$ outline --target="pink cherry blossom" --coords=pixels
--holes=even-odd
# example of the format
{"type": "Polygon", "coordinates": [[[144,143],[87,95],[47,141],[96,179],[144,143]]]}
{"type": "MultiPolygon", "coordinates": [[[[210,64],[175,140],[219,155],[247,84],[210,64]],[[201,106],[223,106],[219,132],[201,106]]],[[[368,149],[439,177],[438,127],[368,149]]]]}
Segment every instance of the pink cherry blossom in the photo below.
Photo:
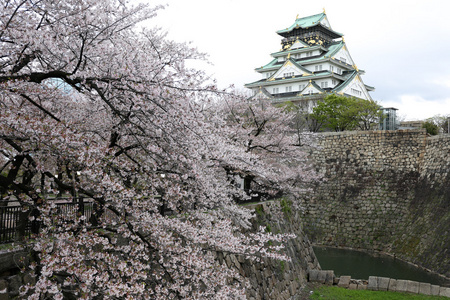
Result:
{"type": "Polygon", "coordinates": [[[319,177],[307,166],[307,158],[289,132],[290,113],[266,104],[248,101],[233,91],[219,91],[203,72],[185,66],[186,59],[205,59],[203,55],[188,45],[167,40],[164,34],[155,29],[139,29],[138,23],[154,16],[161,7],[133,5],[121,0],[13,0],[0,3],[0,193],[2,198],[19,202],[30,221],[40,225],[30,240],[21,240],[36,260],[27,269],[36,275],[36,285],[23,287],[32,299],[52,298],[61,299],[68,293],[82,299],[102,298],[109,299],[235,298],[243,296],[248,282],[236,271],[218,263],[217,252],[242,255],[252,261],[262,257],[289,260],[283,251],[284,242],[294,235],[249,231],[253,212],[235,203],[256,194],[268,197],[282,193],[295,198],[319,177]],[[92,217],[86,218],[78,209],[61,214],[55,201],[48,200],[56,195],[66,195],[76,203],[82,195],[92,203],[92,217]],[[234,179],[240,177],[250,179],[250,191],[238,188],[234,179]]]}

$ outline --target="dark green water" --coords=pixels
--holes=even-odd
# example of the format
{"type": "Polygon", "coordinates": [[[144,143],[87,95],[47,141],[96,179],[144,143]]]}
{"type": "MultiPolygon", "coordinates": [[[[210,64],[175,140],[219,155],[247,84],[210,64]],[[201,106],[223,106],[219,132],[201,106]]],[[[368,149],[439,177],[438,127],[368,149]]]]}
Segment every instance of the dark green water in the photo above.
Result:
{"type": "Polygon", "coordinates": [[[321,247],[314,247],[314,251],[323,270],[334,270],[335,275],[338,277],[342,275],[349,275],[355,279],[367,279],[371,276],[377,276],[416,281],[423,282],[445,286],[450,286],[450,281],[443,278],[435,274],[431,273],[399,260],[388,256],[373,256],[367,253],[352,250],[321,247]]]}

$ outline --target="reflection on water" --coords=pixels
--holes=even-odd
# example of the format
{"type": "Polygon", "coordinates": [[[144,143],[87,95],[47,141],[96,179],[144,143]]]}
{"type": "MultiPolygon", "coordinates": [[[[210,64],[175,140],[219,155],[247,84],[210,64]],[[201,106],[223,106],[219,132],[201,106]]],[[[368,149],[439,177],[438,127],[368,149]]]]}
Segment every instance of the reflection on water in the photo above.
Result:
{"type": "Polygon", "coordinates": [[[377,276],[431,283],[443,286],[450,286],[450,281],[435,274],[430,273],[424,270],[394,258],[382,255],[373,256],[363,252],[351,250],[322,247],[314,247],[314,251],[323,270],[334,270],[336,276],[349,275],[355,279],[368,279],[369,276],[377,276]]]}

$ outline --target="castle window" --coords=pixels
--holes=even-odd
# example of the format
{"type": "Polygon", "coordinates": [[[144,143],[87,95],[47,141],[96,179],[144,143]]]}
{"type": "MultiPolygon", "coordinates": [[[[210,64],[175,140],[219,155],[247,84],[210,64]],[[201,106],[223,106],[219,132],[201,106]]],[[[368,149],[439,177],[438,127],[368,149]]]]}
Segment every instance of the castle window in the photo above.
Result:
{"type": "Polygon", "coordinates": [[[286,93],[287,92],[291,92],[292,90],[292,86],[288,86],[286,87],[285,88],[286,93]]]}
{"type": "Polygon", "coordinates": [[[279,88],[277,87],[278,88],[273,88],[273,94],[275,94],[279,93],[279,88]]]}
{"type": "Polygon", "coordinates": [[[321,82],[321,88],[327,88],[328,87],[328,83],[326,80],[325,82],[321,82]]]}
{"type": "Polygon", "coordinates": [[[340,57],[340,60],[345,63],[346,63],[346,59],[342,57],[340,57]]]}
{"type": "Polygon", "coordinates": [[[359,96],[363,95],[362,94],[362,92],[358,90],[352,88],[351,90],[352,94],[359,96]]]}
{"type": "Polygon", "coordinates": [[[284,73],[283,76],[284,77],[290,77],[294,76],[294,72],[286,72],[288,73],[284,73]]]}

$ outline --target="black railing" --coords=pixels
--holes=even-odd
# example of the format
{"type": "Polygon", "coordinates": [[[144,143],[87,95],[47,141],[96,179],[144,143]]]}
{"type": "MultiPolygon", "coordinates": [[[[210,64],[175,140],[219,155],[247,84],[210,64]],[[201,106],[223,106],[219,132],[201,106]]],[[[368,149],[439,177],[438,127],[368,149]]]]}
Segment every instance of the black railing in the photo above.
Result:
{"type": "MultiPolygon", "coordinates": [[[[8,243],[14,241],[16,237],[16,233],[18,230],[19,224],[21,224],[20,218],[22,211],[21,206],[0,206],[0,243],[8,243]]],[[[25,236],[30,236],[31,230],[31,222],[26,221],[25,230],[25,236]]]]}
{"type": "MultiPolygon", "coordinates": [[[[40,226],[39,222],[32,220],[33,213],[33,209],[25,210],[15,202],[8,202],[0,201],[0,244],[10,243],[15,241],[21,236],[26,237],[24,238],[30,237],[32,232],[36,232],[40,226]]],[[[80,203],[76,202],[71,202],[67,199],[56,199],[48,200],[50,201],[54,201],[55,206],[52,210],[51,215],[60,215],[69,216],[67,215],[82,213],[88,221],[92,215],[93,209],[93,202],[89,201],[84,201],[80,208],[80,203]]]]}

